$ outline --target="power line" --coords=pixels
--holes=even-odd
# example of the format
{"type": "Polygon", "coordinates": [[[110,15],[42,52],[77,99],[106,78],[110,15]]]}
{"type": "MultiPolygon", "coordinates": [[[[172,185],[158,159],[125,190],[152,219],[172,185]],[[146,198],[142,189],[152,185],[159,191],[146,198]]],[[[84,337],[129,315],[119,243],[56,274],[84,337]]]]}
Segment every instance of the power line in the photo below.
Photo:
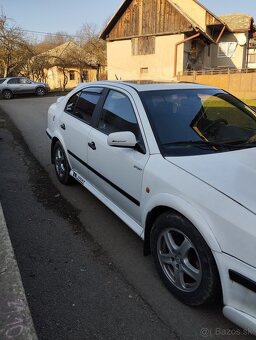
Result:
{"type": "Polygon", "coordinates": [[[20,31],[29,33],[40,34],[48,35],[53,36],[61,36],[65,37],[80,38],[80,36],[72,35],[69,34],[55,33],[44,32],[36,31],[21,29],[20,30],[20,31]]]}

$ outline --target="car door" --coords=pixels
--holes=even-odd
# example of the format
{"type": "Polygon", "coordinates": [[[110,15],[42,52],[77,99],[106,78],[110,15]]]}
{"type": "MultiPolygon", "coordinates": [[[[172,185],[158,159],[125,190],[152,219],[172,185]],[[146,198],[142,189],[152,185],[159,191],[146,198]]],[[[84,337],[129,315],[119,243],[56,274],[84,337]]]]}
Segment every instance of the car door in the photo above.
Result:
{"type": "Polygon", "coordinates": [[[77,174],[79,174],[86,179],[88,178],[88,171],[85,165],[87,162],[88,138],[91,128],[93,113],[101,95],[102,89],[97,87],[90,87],[92,88],[87,88],[74,94],[68,101],[63,112],[60,116],[59,122],[61,134],[64,141],[71,167],[77,174]]]}
{"type": "Polygon", "coordinates": [[[20,93],[34,93],[35,91],[35,84],[33,82],[26,78],[21,78],[19,79],[20,81],[20,85],[21,83],[20,89],[20,93]]]}
{"type": "Polygon", "coordinates": [[[21,86],[19,78],[11,78],[11,79],[7,81],[6,88],[12,91],[12,93],[17,94],[15,93],[20,93],[20,88],[21,86]]]}
{"type": "Polygon", "coordinates": [[[140,126],[136,117],[135,109],[130,98],[125,94],[111,89],[106,96],[104,104],[101,109],[96,127],[91,130],[88,141],[89,145],[88,153],[89,175],[89,181],[115,204],[140,224],[140,211],[143,174],[144,169],[149,157],[149,153],[146,148],[145,142],[142,135],[140,126]],[[112,147],[107,144],[107,137],[111,132],[130,131],[134,133],[140,145],[140,152],[132,148],[126,148],[112,147]]]}

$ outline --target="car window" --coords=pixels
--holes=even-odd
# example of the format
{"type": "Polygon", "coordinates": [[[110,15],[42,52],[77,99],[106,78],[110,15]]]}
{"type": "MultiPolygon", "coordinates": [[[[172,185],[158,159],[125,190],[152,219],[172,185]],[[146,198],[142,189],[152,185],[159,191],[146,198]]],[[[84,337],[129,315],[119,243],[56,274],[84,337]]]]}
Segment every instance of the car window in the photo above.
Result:
{"type": "Polygon", "coordinates": [[[3,78],[1,79],[0,80],[0,84],[1,84],[7,79],[3,78]]]}
{"type": "Polygon", "coordinates": [[[65,108],[65,112],[66,112],[73,115],[79,119],[83,120],[85,122],[90,123],[94,110],[97,104],[102,92],[102,88],[94,87],[96,88],[92,87],[79,92],[75,93],[68,101],[65,108]]]}
{"type": "Polygon", "coordinates": [[[28,84],[32,82],[28,79],[26,78],[25,78],[20,78],[19,81],[20,79],[20,84],[28,84]]]}
{"type": "Polygon", "coordinates": [[[70,98],[67,103],[65,108],[65,112],[72,114],[74,113],[75,106],[77,102],[80,95],[81,91],[77,93],[70,97],[70,98]]]}
{"type": "Polygon", "coordinates": [[[93,113],[96,106],[101,95],[101,93],[84,90],[85,91],[82,91],[78,99],[74,110],[73,113],[74,116],[84,121],[85,122],[90,124],[93,113]]]}
{"type": "Polygon", "coordinates": [[[114,132],[123,131],[130,131],[134,133],[137,138],[137,140],[140,139],[140,132],[137,120],[131,102],[127,96],[119,92],[111,90],[108,95],[106,99],[103,107],[102,112],[98,126],[98,129],[107,135],[114,132]]]}
{"type": "Polygon", "coordinates": [[[7,83],[10,84],[19,84],[19,78],[14,78],[10,79],[7,83]]]}

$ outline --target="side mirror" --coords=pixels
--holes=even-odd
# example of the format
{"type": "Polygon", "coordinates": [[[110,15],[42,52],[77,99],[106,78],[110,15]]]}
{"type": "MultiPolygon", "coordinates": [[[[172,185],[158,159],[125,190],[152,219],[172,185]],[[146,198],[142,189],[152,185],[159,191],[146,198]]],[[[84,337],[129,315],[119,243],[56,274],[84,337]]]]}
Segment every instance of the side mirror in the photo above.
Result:
{"type": "Polygon", "coordinates": [[[128,131],[125,131],[121,132],[117,132],[109,134],[108,139],[107,137],[107,142],[109,146],[118,147],[122,147],[135,148],[137,141],[135,136],[132,132],[128,131]]]}

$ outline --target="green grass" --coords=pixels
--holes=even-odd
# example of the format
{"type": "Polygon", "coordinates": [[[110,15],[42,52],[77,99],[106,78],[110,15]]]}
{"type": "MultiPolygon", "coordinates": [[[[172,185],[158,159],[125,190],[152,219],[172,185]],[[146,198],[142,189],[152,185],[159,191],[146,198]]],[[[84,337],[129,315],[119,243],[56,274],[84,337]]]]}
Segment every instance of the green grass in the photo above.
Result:
{"type": "Polygon", "coordinates": [[[256,107],[256,99],[242,99],[242,101],[244,101],[247,105],[251,106],[256,107]]]}

